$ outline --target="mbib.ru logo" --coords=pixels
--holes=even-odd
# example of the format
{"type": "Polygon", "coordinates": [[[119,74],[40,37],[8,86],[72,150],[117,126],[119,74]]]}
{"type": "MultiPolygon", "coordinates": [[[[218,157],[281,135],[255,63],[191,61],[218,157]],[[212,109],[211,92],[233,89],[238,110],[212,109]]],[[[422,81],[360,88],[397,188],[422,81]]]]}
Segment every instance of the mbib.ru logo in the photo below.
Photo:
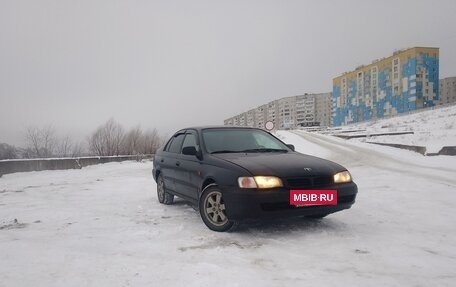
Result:
{"type": "Polygon", "coordinates": [[[290,204],[299,206],[314,205],[337,205],[337,190],[290,190],[290,204]]]}

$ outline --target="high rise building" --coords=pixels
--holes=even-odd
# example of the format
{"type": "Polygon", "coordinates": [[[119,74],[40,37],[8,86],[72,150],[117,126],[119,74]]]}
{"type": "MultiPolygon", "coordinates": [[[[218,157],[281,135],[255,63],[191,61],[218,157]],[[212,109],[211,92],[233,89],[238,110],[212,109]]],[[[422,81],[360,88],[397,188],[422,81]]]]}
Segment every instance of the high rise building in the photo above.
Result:
{"type": "Polygon", "coordinates": [[[445,104],[456,103],[456,77],[447,77],[449,78],[440,79],[439,82],[439,89],[440,99],[439,104],[443,105],[445,104]]]}
{"type": "Polygon", "coordinates": [[[331,93],[322,93],[320,94],[307,94],[296,96],[282,98],[268,103],[228,119],[224,121],[225,125],[232,125],[264,128],[266,123],[272,121],[277,129],[290,129],[303,126],[330,126],[331,102],[332,97],[331,93]]]}
{"type": "Polygon", "coordinates": [[[377,60],[368,65],[364,65],[333,79],[333,95],[332,126],[338,126],[373,119],[392,116],[409,111],[437,105],[439,100],[439,48],[414,47],[409,49],[398,51],[389,57],[377,60]]]}
{"type": "Polygon", "coordinates": [[[315,119],[319,126],[324,126],[326,127],[331,126],[332,104],[332,93],[323,93],[315,96],[315,119]]]}

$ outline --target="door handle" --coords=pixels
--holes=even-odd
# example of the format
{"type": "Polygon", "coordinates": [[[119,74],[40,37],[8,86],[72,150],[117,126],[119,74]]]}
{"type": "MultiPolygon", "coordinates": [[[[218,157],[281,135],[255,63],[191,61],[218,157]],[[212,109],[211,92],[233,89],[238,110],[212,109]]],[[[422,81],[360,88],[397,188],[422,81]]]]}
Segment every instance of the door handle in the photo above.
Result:
{"type": "Polygon", "coordinates": [[[180,162],[178,160],[176,163],[176,166],[180,166],[180,162]]]}

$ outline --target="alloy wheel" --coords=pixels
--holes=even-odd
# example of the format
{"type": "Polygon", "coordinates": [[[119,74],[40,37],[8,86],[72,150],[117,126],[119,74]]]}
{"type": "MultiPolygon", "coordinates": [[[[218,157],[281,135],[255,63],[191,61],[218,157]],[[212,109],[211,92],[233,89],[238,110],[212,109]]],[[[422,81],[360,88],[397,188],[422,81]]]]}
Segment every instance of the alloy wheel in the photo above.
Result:
{"type": "Polygon", "coordinates": [[[204,201],[204,212],[207,219],[213,224],[217,226],[221,226],[227,224],[228,220],[225,213],[225,205],[224,205],[221,192],[217,191],[211,191],[206,197],[204,201]]]}

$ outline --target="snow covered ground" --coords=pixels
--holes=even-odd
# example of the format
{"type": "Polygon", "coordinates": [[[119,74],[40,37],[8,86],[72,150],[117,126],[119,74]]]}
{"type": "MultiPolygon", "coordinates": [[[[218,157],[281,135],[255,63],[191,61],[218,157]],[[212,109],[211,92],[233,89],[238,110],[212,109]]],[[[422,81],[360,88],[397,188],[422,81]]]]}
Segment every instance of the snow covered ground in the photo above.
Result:
{"type": "Polygon", "coordinates": [[[425,157],[412,152],[296,131],[277,133],[283,140],[296,146],[298,151],[324,157],[345,165],[352,173],[360,189],[357,201],[352,209],[331,215],[322,220],[293,219],[243,224],[236,233],[216,233],[207,229],[196,212],[182,200],[171,206],[160,205],[156,198],[155,184],[151,176],[152,162],[124,162],[92,166],[79,170],[49,171],[9,174],[0,178],[0,286],[276,286],[454,286],[456,281],[456,225],[454,221],[456,201],[456,158],[447,156],[425,157]]]}
{"type": "Polygon", "coordinates": [[[409,115],[402,115],[387,119],[383,119],[345,126],[340,129],[330,131],[331,134],[337,134],[354,135],[359,134],[370,135],[366,138],[352,139],[353,141],[400,144],[409,145],[425,146],[428,153],[438,153],[443,146],[456,146],[456,105],[446,107],[414,113],[409,115]],[[393,132],[415,132],[412,134],[385,136],[372,136],[375,134],[393,132]]]}

